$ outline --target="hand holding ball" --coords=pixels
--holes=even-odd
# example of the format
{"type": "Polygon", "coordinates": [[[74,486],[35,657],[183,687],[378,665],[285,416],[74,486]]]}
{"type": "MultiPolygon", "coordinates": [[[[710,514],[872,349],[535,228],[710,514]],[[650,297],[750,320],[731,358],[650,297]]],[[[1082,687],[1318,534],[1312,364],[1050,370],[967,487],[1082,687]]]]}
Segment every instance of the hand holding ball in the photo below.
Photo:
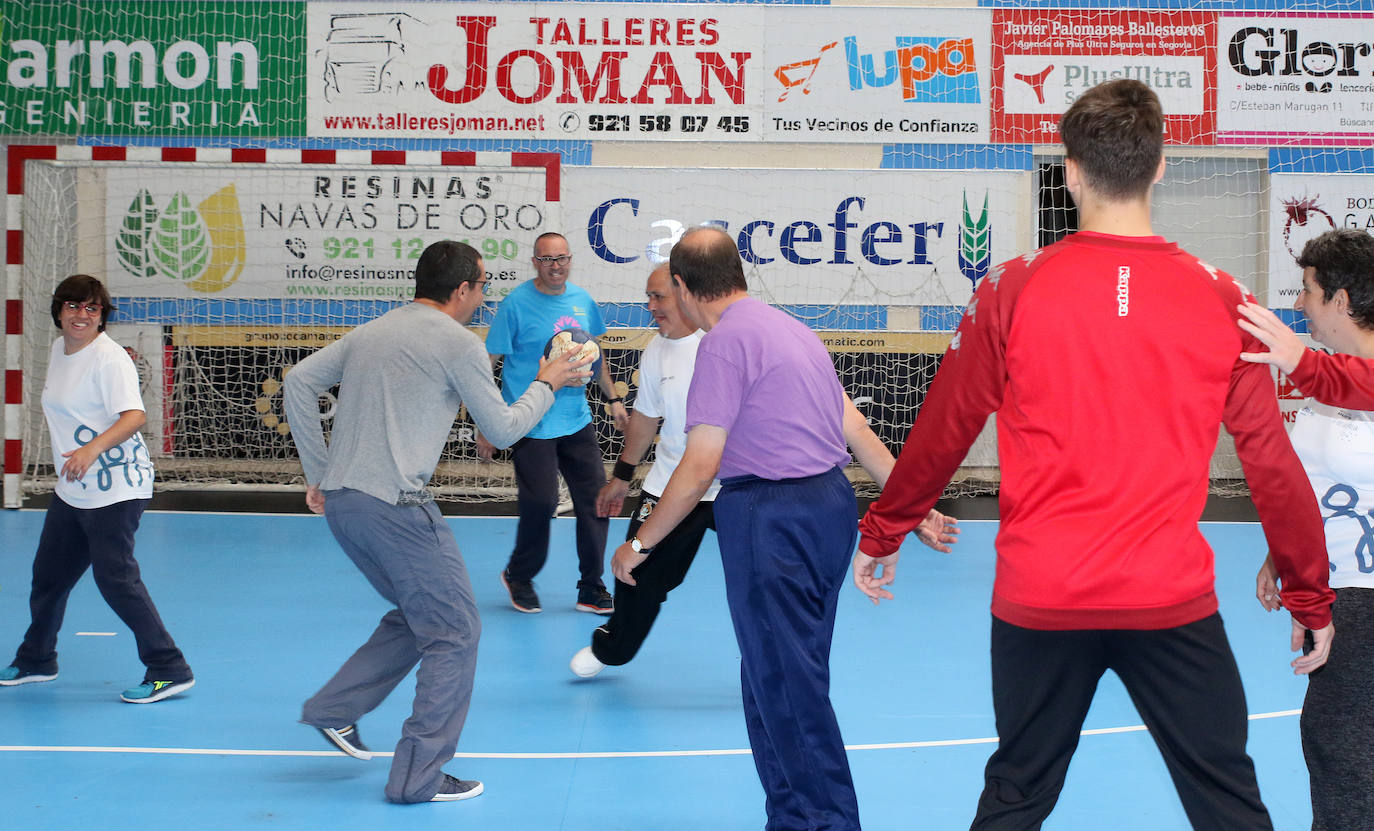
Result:
{"type": "MultiPolygon", "coordinates": [[[[581,360],[591,357],[596,359],[585,368],[592,373],[592,378],[599,377],[602,359],[600,350],[596,342],[586,331],[579,328],[573,328],[559,332],[548,341],[544,349],[544,355],[550,360],[564,359],[581,360]],[[570,353],[575,353],[579,356],[573,359],[570,353]]],[[[585,385],[588,379],[576,379],[578,384],[585,385]]]]}

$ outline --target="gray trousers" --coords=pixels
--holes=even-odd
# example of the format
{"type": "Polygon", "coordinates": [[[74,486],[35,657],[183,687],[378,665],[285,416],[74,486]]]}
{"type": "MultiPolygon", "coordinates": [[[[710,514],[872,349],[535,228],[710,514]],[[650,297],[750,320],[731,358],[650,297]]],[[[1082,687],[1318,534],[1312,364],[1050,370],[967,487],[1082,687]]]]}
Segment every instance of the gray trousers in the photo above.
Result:
{"type": "Polygon", "coordinates": [[[419,662],[412,714],[403,724],[385,792],[390,802],[427,802],[438,792],[443,767],[453,756],[472,696],[481,625],[468,574],[452,533],[435,504],[397,507],[355,490],[326,491],[326,518],[335,539],[379,594],[397,607],[385,614],[369,640],[350,657],[330,681],[303,706],[302,721],[315,727],[340,728],[353,724],[380,704],[419,662]]]}

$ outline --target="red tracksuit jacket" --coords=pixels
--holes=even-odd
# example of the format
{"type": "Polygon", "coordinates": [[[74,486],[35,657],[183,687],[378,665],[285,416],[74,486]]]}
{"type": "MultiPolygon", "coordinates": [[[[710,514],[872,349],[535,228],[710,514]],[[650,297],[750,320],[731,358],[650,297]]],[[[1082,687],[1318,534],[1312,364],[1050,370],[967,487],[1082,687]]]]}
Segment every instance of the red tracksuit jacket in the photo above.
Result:
{"type": "Polygon", "coordinates": [[[1285,605],[1306,627],[1319,628],[1330,622],[1331,591],[1321,521],[1312,491],[1284,430],[1268,365],[1241,362],[1240,351],[1263,351],[1263,345],[1239,329],[1237,305],[1250,297],[1241,284],[1159,237],[1122,237],[1083,232],[997,267],[977,287],[884,492],[861,521],[861,550],[872,556],[890,555],[934,504],[990,414],[995,413],[1002,480],[993,614],[1007,623],[1033,629],[1157,629],[1185,625],[1217,611],[1212,553],[1197,526],[1208,492],[1209,463],[1222,422],[1232,434],[1278,571],[1285,605]]]}

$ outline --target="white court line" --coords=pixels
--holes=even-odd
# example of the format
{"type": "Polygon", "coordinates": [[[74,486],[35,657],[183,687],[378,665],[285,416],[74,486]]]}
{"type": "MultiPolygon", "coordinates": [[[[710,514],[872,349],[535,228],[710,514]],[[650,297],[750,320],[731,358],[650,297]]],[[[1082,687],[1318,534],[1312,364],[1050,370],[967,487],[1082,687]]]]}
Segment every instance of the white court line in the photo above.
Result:
{"type": "MultiPolygon", "coordinates": [[[[251,750],[231,749],[116,747],[84,746],[0,746],[0,752],[50,752],[228,756],[281,757],[329,757],[343,755],[340,751],[251,750]]],[[[455,753],[455,759],[519,760],[703,757],[750,755],[750,749],[719,749],[715,750],[574,752],[554,753],[455,753]]],[[[963,746],[998,743],[997,737],[872,744],[846,745],[846,750],[885,750],[963,746]]],[[[1144,724],[1120,727],[1083,730],[1082,736],[1105,735],[1146,731],[1144,724]]],[[[1249,721],[1299,716],[1301,709],[1248,715],[1249,721]]],[[[391,757],[393,752],[374,752],[373,757],[391,757]]]]}
{"type": "Polygon", "coordinates": [[[117,636],[117,632],[87,632],[79,631],[74,634],[77,636],[86,636],[109,637],[117,636]]]}

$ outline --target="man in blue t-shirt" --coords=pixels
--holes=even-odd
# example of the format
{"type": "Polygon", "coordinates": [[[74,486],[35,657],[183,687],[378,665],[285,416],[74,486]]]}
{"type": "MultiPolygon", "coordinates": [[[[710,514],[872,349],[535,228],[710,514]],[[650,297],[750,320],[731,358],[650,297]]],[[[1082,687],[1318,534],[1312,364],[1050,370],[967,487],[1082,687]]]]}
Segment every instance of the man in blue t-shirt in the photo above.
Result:
{"type": "MultiPolygon", "coordinates": [[[[613,611],[613,601],[602,580],[609,519],[597,516],[595,501],[606,475],[584,388],[572,385],[557,392],[553,407],[528,435],[511,447],[516,480],[519,518],[514,549],[502,578],[515,610],[530,613],[542,611],[532,580],[547,560],[551,521],[558,504],[557,475],[561,473],[569,488],[576,517],[576,543],[580,572],[576,609],[606,615],[613,611]]],[[[569,282],[571,255],[567,239],[552,231],[537,238],[534,245],[534,279],[518,286],[500,303],[485,343],[494,367],[503,357],[502,392],[508,403],[520,395],[534,379],[547,341],[559,331],[578,327],[597,339],[607,331],[597,306],[587,291],[569,282]]],[[[629,416],[613,385],[607,362],[603,360],[597,381],[618,430],[624,431],[629,416]]],[[[477,454],[490,461],[493,447],[478,434],[477,454]]]]}

